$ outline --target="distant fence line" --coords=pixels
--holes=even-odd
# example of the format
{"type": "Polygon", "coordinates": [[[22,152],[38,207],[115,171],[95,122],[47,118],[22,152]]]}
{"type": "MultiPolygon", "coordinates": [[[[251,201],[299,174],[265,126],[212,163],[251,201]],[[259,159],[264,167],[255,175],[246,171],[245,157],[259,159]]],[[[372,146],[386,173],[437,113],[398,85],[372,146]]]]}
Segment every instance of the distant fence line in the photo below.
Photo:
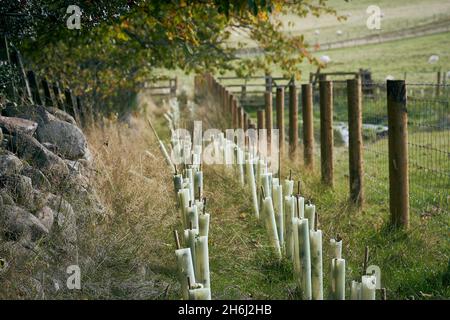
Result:
{"type": "Polygon", "coordinates": [[[362,83],[361,78],[356,76],[346,80],[331,81],[322,75],[318,87],[309,83],[297,86],[294,80],[281,77],[270,83],[269,76],[245,78],[246,87],[253,83],[266,88],[263,109],[258,105],[243,105],[242,91],[232,91],[238,86],[230,86],[230,81],[237,81],[234,77],[215,78],[208,74],[195,77],[196,94],[209,94],[217,99],[224,111],[231,112],[231,126],[246,129],[252,126],[258,129],[272,127],[285,131],[284,124],[278,116],[281,112],[287,116],[289,152],[294,157],[301,137],[305,165],[313,167],[315,162],[315,139],[320,142],[320,164],[323,183],[333,188],[334,176],[334,148],[344,148],[349,164],[349,188],[351,201],[360,207],[366,199],[365,187],[375,191],[369,194],[372,200],[383,204],[388,199],[393,224],[407,228],[409,224],[409,208],[426,216],[442,210],[449,211],[450,177],[450,111],[448,97],[450,89],[447,85],[425,84],[406,84],[404,80],[389,80],[384,83],[362,83]],[[275,123],[267,123],[268,102],[275,105],[275,123]],[[257,125],[251,123],[256,111],[257,125]]]}

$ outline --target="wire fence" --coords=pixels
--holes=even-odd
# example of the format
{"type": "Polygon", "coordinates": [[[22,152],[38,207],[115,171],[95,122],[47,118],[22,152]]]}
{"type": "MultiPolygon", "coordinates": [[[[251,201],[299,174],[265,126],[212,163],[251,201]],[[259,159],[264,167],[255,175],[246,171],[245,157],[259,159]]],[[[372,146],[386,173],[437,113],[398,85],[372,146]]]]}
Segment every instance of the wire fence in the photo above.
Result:
{"type": "MultiPolygon", "coordinates": [[[[410,206],[412,211],[423,216],[429,216],[441,211],[450,212],[450,86],[441,84],[424,83],[420,84],[407,84],[408,144],[410,199],[410,206]]],[[[369,202],[376,203],[388,207],[389,199],[389,178],[388,123],[386,83],[365,83],[362,88],[362,126],[364,170],[366,197],[369,202]]],[[[334,145],[341,161],[347,165],[349,136],[348,127],[348,111],[347,82],[343,80],[333,81],[333,117],[334,145]]],[[[320,143],[320,106],[319,89],[317,85],[313,91],[313,102],[314,132],[317,148],[320,143]]],[[[255,108],[263,108],[264,104],[263,93],[255,93],[259,103],[245,108],[252,115],[255,108]]],[[[299,141],[302,142],[302,117],[299,115],[299,141]]],[[[297,87],[299,107],[301,114],[301,89],[297,87]]],[[[289,103],[289,95],[285,94],[285,101],[286,109],[289,103]]],[[[288,118],[288,109],[284,114],[288,118]]],[[[318,151],[316,148],[316,156],[320,156],[318,151]]]]}

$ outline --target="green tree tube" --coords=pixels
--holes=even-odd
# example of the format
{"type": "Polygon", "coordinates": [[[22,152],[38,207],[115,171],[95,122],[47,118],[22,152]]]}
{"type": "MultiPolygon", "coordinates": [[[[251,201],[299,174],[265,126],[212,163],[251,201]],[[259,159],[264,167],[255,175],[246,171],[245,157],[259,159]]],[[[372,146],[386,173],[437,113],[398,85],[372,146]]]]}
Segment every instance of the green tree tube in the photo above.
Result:
{"type": "Polygon", "coordinates": [[[330,246],[332,258],[341,258],[342,256],[342,240],[330,239],[330,246]]]}
{"type": "Polygon", "coordinates": [[[339,258],[335,258],[337,259],[333,259],[334,268],[335,295],[335,300],[345,300],[345,259],[339,258]]]}
{"type": "Polygon", "coordinates": [[[187,169],[186,170],[186,175],[189,180],[189,184],[190,200],[193,201],[195,197],[194,188],[194,176],[193,169],[191,168],[187,169]]]}
{"type": "Polygon", "coordinates": [[[305,218],[304,211],[304,198],[302,197],[296,197],[295,202],[295,215],[300,219],[301,219],[305,218]]]}
{"type": "Polygon", "coordinates": [[[334,259],[340,259],[342,256],[342,240],[330,239],[330,248],[331,256],[330,277],[329,295],[329,299],[336,299],[336,288],[335,275],[335,270],[334,259]]]}
{"type": "Polygon", "coordinates": [[[181,174],[178,174],[173,176],[173,180],[174,186],[175,194],[178,194],[179,190],[183,189],[182,188],[183,178],[181,174]]]}
{"type": "Polygon", "coordinates": [[[200,197],[203,193],[203,172],[201,171],[196,171],[194,175],[194,192],[198,194],[197,195],[198,197],[199,187],[200,189],[200,197]]]}
{"type": "Polygon", "coordinates": [[[206,214],[201,213],[200,215],[199,213],[199,235],[202,236],[208,236],[209,234],[210,215],[209,213],[204,213],[206,214]]]}
{"type": "Polygon", "coordinates": [[[291,180],[285,179],[283,182],[283,188],[285,196],[291,196],[293,194],[294,182],[295,181],[291,180]]]}
{"type": "Polygon", "coordinates": [[[192,260],[193,262],[194,274],[197,275],[196,264],[196,252],[195,243],[199,233],[198,230],[199,229],[188,229],[188,247],[190,248],[191,252],[192,260]]]}
{"type": "Polygon", "coordinates": [[[315,205],[310,204],[306,204],[304,208],[304,213],[306,219],[307,217],[309,224],[310,230],[314,230],[315,222],[315,205]]]}
{"type": "Polygon", "coordinates": [[[187,217],[186,208],[188,207],[189,203],[189,190],[185,188],[182,188],[178,193],[178,194],[180,209],[181,218],[183,226],[183,229],[187,229],[188,228],[187,217]]]}
{"type": "Polygon", "coordinates": [[[361,286],[362,286],[360,282],[356,281],[352,281],[351,286],[351,300],[361,300],[361,286]]]}
{"type": "Polygon", "coordinates": [[[195,263],[196,281],[202,284],[204,288],[210,288],[210,275],[209,264],[208,241],[208,237],[204,236],[200,236],[195,239],[195,263]]]}
{"type": "Polygon", "coordinates": [[[283,203],[282,186],[278,184],[274,184],[272,187],[273,201],[275,213],[277,229],[279,241],[282,248],[284,247],[284,222],[283,203]]]}
{"type": "Polygon", "coordinates": [[[303,300],[311,300],[312,296],[311,277],[311,264],[310,243],[310,239],[308,221],[307,219],[299,219],[297,225],[299,254],[301,281],[300,280],[301,285],[303,300]]]}
{"type": "MultiPolygon", "coordinates": [[[[297,279],[299,287],[301,287],[301,281],[300,283],[301,276],[300,255],[299,251],[300,251],[299,245],[298,228],[300,218],[294,217],[292,225],[293,231],[293,237],[294,247],[293,260],[294,274],[296,279],[297,279]]],[[[294,203],[295,205],[295,200],[294,203]]]]}
{"type": "Polygon", "coordinates": [[[272,197],[271,192],[272,191],[271,184],[271,178],[272,174],[270,173],[266,173],[261,175],[261,184],[264,190],[264,193],[266,197],[272,197]]]}
{"type": "Polygon", "coordinates": [[[312,300],[323,300],[323,272],[322,249],[322,231],[320,230],[315,231],[310,229],[311,260],[311,268],[312,300]]]}
{"type": "Polygon", "coordinates": [[[242,150],[238,148],[237,151],[237,164],[239,175],[239,179],[242,186],[244,186],[245,182],[244,175],[244,154],[242,150]]]}
{"type": "Polygon", "coordinates": [[[190,248],[179,249],[175,250],[176,259],[177,263],[177,268],[182,292],[182,296],[184,300],[189,300],[189,287],[195,284],[195,277],[192,257],[190,248]],[[189,278],[190,283],[187,282],[189,278]]]}
{"type": "Polygon", "coordinates": [[[192,229],[198,229],[198,223],[199,217],[197,207],[196,205],[193,205],[186,207],[187,219],[187,227],[190,228],[192,227],[192,229]]]}
{"type": "Polygon", "coordinates": [[[375,300],[376,298],[376,277],[373,275],[364,275],[363,277],[362,275],[361,288],[361,299],[364,300],[375,300]]]}
{"type": "Polygon", "coordinates": [[[255,216],[255,217],[259,219],[259,214],[258,197],[257,193],[255,177],[254,178],[253,164],[251,159],[246,161],[247,173],[247,180],[250,190],[252,196],[253,212],[255,216]]]}
{"type": "Polygon", "coordinates": [[[293,224],[293,220],[295,217],[295,198],[292,196],[284,196],[284,207],[285,235],[285,239],[286,257],[294,262],[294,239],[293,224]]]}
{"type": "Polygon", "coordinates": [[[265,222],[266,228],[269,235],[270,242],[275,251],[277,258],[281,259],[281,249],[277,231],[275,216],[271,197],[265,197],[263,201],[263,215],[265,222]]]}

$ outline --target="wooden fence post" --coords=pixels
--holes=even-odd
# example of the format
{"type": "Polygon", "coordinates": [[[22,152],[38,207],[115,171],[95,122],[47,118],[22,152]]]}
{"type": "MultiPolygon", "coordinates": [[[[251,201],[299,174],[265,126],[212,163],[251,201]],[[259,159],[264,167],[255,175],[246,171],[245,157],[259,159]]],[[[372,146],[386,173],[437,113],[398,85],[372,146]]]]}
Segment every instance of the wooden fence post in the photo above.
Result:
{"type": "Polygon", "coordinates": [[[389,152],[389,186],[391,222],[395,227],[409,228],[409,192],[408,169],[408,142],[407,111],[406,86],[404,80],[387,80],[387,87],[388,128],[389,152]]]}
{"type": "MultiPolygon", "coordinates": [[[[10,54],[8,41],[6,36],[7,35],[3,34],[0,40],[0,60],[8,64],[9,69],[10,68],[12,67],[11,62],[11,58],[10,54]]],[[[7,96],[9,99],[16,100],[17,97],[14,80],[12,78],[7,84],[6,93],[7,91],[7,96]]]]}
{"type": "Polygon", "coordinates": [[[39,90],[35,73],[31,70],[29,70],[28,72],[27,70],[27,75],[28,83],[29,83],[32,95],[33,102],[38,105],[43,105],[39,90]]]}
{"type": "Polygon", "coordinates": [[[52,86],[53,87],[53,91],[55,98],[56,105],[59,109],[64,110],[65,110],[65,107],[61,97],[61,91],[58,82],[54,82],[52,86]]]}
{"type": "Polygon", "coordinates": [[[248,116],[247,112],[244,111],[243,118],[243,127],[244,131],[247,131],[248,127],[248,116]]]}
{"type": "Polygon", "coordinates": [[[437,73],[437,81],[436,92],[436,96],[439,97],[440,93],[441,80],[442,76],[441,78],[441,72],[440,69],[437,73]]]}
{"type": "Polygon", "coordinates": [[[347,80],[348,115],[349,141],[349,172],[350,194],[350,200],[354,203],[361,207],[364,201],[363,184],[363,154],[362,150],[363,146],[362,133],[362,88],[360,78],[347,80]]]}
{"type": "Polygon", "coordinates": [[[258,130],[263,129],[265,129],[265,111],[260,109],[261,110],[257,110],[257,128],[258,130]]]}
{"type": "Polygon", "coordinates": [[[289,151],[292,158],[296,153],[298,142],[298,100],[296,87],[293,81],[289,86],[289,151]]]}
{"type": "Polygon", "coordinates": [[[303,84],[301,88],[302,90],[302,108],[303,130],[304,158],[304,163],[307,168],[314,169],[314,136],[313,113],[313,87],[311,83],[308,84],[303,84]]]}
{"type": "Polygon", "coordinates": [[[246,85],[242,85],[241,88],[241,100],[245,100],[246,98],[246,85]]]}
{"type": "Polygon", "coordinates": [[[328,186],[333,187],[333,176],[334,172],[333,161],[333,144],[334,146],[333,135],[333,85],[331,81],[319,81],[320,97],[320,131],[321,141],[320,145],[321,153],[321,166],[322,182],[328,186]]]}
{"type": "Polygon", "coordinates": [[[237,100],[235,99],[233,99],[231,109],[232,127],[232,128],[236,128],[237,126],[237,100]]]}
{"type": "Polygon", "coordinates": [[[44,95],[45,106],[54,106],[53,100],[51,94],[49,85],[45,77],[43,79],[42,77],[41,84],[43,89],[44,95]]]}
{"type": "Polygon", "coordinates": [[[25,96],[25,98],[29,99],[29,101],[33,102],[32,97],[30,86],[27,77],[23,64],[20,52],[16,49],[15,49],[11,51],[11,63],[16,66],[16,67],[19,71],[20,75],[20,83],[18,87],[16,88],[18,92],[19,98],[25,96]]]}
{"type": "Polygon", "coordinates": [[[267,138],[269,146],[270,146],[271,140],[271,130],[273,127],[273,107],[272,96],[272,92],[265,91],[265,96],[265,126],[267,130],[267,138]]]}
{"type": "Polygon", "coordinates": [[[74,98],[72,92],[70,88],[66,88],[64,92],[66,100],[66,106],[65,111],[69,113],[72,117],[73,116],[77,123],[81,125],[79,115],[76,109],[76,103],[74,100],[74,98]]]}
{"type": "Polygon", "coordinates": [[[279,131],[279,143],[280,153],[284,153],[285,138],[284,121],[284,88],[282,87],[278,87],[276,91],[276,103],[277,123],[277,127],[279,131]]]}
{"type": "Polygon", "coordinates": [[[244,129],[244,111],[242,107],[239,107],[237,108],[238,112],[238,129],[244,129]]]}

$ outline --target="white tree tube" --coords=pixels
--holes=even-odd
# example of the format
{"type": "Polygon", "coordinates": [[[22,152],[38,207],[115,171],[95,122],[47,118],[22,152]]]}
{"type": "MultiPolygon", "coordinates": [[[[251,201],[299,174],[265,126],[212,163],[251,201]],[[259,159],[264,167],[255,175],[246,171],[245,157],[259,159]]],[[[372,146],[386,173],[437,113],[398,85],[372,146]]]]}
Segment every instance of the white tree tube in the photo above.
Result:
{"type": "Polygon", "coordinates": [[[187,219],[186,208],[188,207],[189,203],[189,190],[185,188],[183,188],[178,192],[178,196],[180,208],[181,218],[183,226],[183,229],[187,229],[188,228],[187,219]]]}
{"type": "Polygon", "coordinates": [[[255,216],[255,217],[259,219],[259,214],[258,197],[256,187],[256,183],[254,175],[252,160],[247,160],[246,164],[247,170],[247,179],[252,197],[253,208],[253,212],[255,216]]]}
{"type": "Polygon", "coordinates": [[[376,298],[376,277],[373,275],[364,275],[363,277],[362,275],[361,290],[361,300],[375,300],[376,298]]]}
{"type": "Polygon", "coordinates": [[[334,299],[337,300],[345,300],[345,259],[337,258],[338,259],[333,259],[334,280],[335,286],[335,290],[334,299]]]}
{"type": "Polygon", "coordinates": [[[294,181],[292,180],[285,179],[283,185],[284,194],[287,196],[291,196],[293,193],[294,181]]]}
{"type": "Polygon", "coordinates": [[[199,214],[198,213],[197,206],[195,205],[194,205],[186,207],[187,225],[188,228],[197,229],[198,229],[199,214]]]}
{"type": "Polygon", "coordinates": [[[284,220],[283,205],[282,186],[277,184],[272,186],[273,202],[275,213],[277,229],[280,245],[283,249],[284,245],[284,220]]]}
{"type": "Polygon", "coordinates": [[[335,268],[334,259],[341,259],[342,255],[342,240],[337,241],[334,239],[330,239],[330,247],[331,257],[330,276],[329,297],[331,299],[336,299],[336,291],[335,272],[336,274],[335,268]]]}
{"type": "Polygon", "coordinates": [[[199,214],[199,235],[202,236],[208,236],[209,234],[210,215],[211,214],[206,213],[204,214],[199,214]]]}
{"type": "Polygon", "coordinates": [[[265,161],[263,159],[259,159],[257,163],[256,174],[256,176],[257,180],[256,180],[258,188],[262,185],[262,174],[265,174],[267,170],[265,161]]]}
{"type": "Polygon", "coordinates": [[[298,218],[301,219],[305,218],[304,213],[304,198],[302,197],[296,197],[295,200],[295,213],[296,217],[298,214],[298,218]]]}
{"type": "Polygon", "coordinates": [[[175,194],[178,194],[179,190],[183,189],[182,188],[183,182],[183,178],[181,174],[178,174],[173,176],[173,180],[174,186],[175,194]]]}
{"type": "Polygon", "coordinates": [[[310,230],[314,230],[315,222],[315,205],[310,204],[306,204],[304,210],[304,214],[306,219],[307,218],[309,222],[309,224],[310,230]]]}
{"type": "Polygon", "coordinates": [[[323,300],[323,272],[322,249],[322,231],[320,230],[315,231],[310,229],[311,260],[312,294],[312,300],[323,300]]]}
{"type": "Polygon", "coordinates": [[[182,248],[184,249],[179,249],[174,252],[176,256],[179,279],[181,286],[183,299],[188,300],[189,298],[189,289],[195,282],[195,277],[191,252],[190,248],[182,248]],[[187,282],[189,278],[190,283],[187,282]]]}
{"type": "Polygon", "coordinates": [[[195,197],[195,193],[194,192],[195,188],[194,181],[194,176],[193,169],[189,168],[190,169],[186,169],[186,175],[189,180],[189,184],[190,200],[193,201],[195,197]]]}
{"type": "Polygon", "coordinates": [[[195,239],[195,261],[196,281],[202,284],[204,288],[210,288],[210,277],[209,264],[208,241],[208,237],[204,236],[200,236],[195,239]]]}
{"type": "Polygon", "coordinates": [[[270,173],[266,173],[261,175],[261,184],[264,190],[264,193],[266,197],[272,197],[271,193],[271,178],[272,174],[270,173]]]}
{"type": "Polygon", "coordinates": [[[312,296],[311,277],[311,265],[310,242],[310,237],[309,232],[310,232],[307,219],[299,219],[297,225],[299,245],[299,253],[301,276],[301,286],[303,298],[305,300],[311,300],[312,296]]]}
{"type": "Polygon", "coordinates": [[[244,164],[243,166],[244,160],[244,155],[243,151],[239,148],[237,150],[237,163],[239,174],[240,182],[243,187],[245,183],[244,174],[244,164]]]}
{"type": "Polygon", "coordinates": [[[196,192],[198,197],[199,196],[201,197],[201,196],[203,193],[203,175],[202,171],[196,171],[194,175],[194,185],[195,187],[194,192],[194,196],[196,192]],[[200,187],[200,196],[199,194],[198,196],[199,189],[200,187]]]}
{"type": "MultiPolygon", "coordinates": [[[[300,283],[301,276],[300,255],[299,241],[298,232],[298,227],[300,219],[294,216],[292,226],[293,236],[294,248],[293,257],[293,261],[294,271],[295,277],[298,281],[299,286],[301,287],[301,281],[300,283]]],[[[295,200],[294,203],[295,205],[295,200]]]]}
{"type": "Polygon", "coordinates": [[[281,260],[281,249],[277,231],[275,216],[271,197],[266,197],[263,201],[263,215],[265,222],[266,227],[272,247],[274,248],[276,255],[281,260]]]}
{"type": "Polygon", "coordinates": [[[194,274],[197,275],[196,264],[196,252],[195,243],[199,233],[198,234],[198,229],[188,229],[188,247],[190,248],[191,252],[192,259],[193,263],[194,270],[194,274]]]}
{"type": "Polygon", "coordinates": [[[332,239],[330,239],[331,254],[332,258],[341,258],[342,256],[342,240],[336,241],[338,240],[332,239]]]}
{"type": "Polygon", "coordinates": [[[295,216],[295,198],[291,196],[284,196],[284,215],[285,229],[284,227],[285,233],[285,239],[286,257],[293,260],[294,254],[294,241],[293,224],[293,220],[295,216]]]}
{"type": "Polygon", "coordinates": [[[279,178],[272,178],[272,187],[275,186],[276,186],[280,185],[279,180],[279,178]]]}
{"type": "Polygon", "coordinates": [[[198,288],[196,289],[190,289],[189,292],[189,300],[211,300],[211,293],[210,288],[198,288]]]}
{"type": "Polygon", "coordinates": [[[361,300],[361,286],[362,286],[360,282],[356,281],[352,281],[351,286],[351,300],[361,300]]]}

